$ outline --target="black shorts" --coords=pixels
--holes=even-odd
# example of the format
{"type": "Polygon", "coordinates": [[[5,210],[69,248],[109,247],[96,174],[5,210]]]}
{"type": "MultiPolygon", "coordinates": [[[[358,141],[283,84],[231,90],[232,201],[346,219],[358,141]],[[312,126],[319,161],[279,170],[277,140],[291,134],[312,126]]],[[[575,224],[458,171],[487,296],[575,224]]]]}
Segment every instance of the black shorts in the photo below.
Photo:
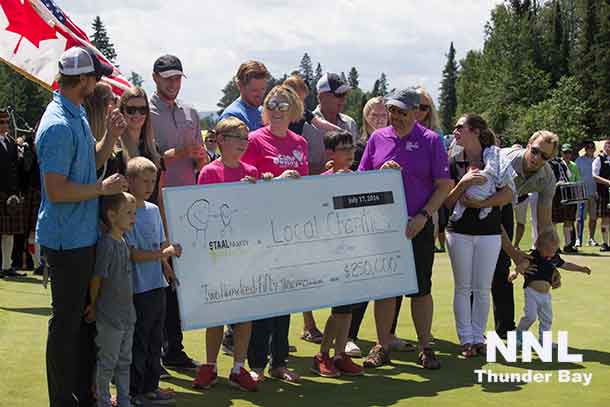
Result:
{"type": "Polygon", "coordinates": [[[432,279],[432,271],[434,259],[434,225],[430,220],[416,237],[412,240],[414,259],[419,290],[418,293],[407,295],[405,297],[418,297],[427,295],[431,293],[432,279]]]}
{"type": "Polygon", "coordinates": [[[334,307],[331,308],[331,313],[334,314],[351,314],[352,312],[353,305],[349,304],[351,305],[346,305],[334,307]]]}

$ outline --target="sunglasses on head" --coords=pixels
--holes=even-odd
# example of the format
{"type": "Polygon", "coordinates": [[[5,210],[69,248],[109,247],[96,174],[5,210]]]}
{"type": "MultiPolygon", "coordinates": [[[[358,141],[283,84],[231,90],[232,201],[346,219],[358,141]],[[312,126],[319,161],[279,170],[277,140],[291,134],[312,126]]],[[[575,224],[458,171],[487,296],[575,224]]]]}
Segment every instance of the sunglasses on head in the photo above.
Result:
{"type": "Polygon", "coordinates": [[[530,146],[530,150],[532,154],[541,158],[545,161],[548,161],[552,159],[553,157],[545,153],[538,147],[534,146],[530,146]]]}
{"type": "Polygon", "coordinates": [[[273,111],[277,110],[281,112],[285,112],[289,110],[290,106],[291,105],[287,102],[281,102],[274,100],[270,100],[266,105],[267,109],[273,111]]]}
{"type": "Polygon", "coordinates": [[[148,113],[148,107],[146,106],[125,106],[125,112],[129,115],[134,115],[136,112],[142,115],[147,115],[148,113]]]}

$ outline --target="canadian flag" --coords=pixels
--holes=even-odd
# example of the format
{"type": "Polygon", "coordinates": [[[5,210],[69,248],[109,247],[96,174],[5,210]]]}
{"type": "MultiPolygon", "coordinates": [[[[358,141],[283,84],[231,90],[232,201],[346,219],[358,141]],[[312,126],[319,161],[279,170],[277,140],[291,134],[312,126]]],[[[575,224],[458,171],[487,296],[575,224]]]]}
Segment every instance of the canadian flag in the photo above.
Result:
{"type": "MultiPolygon", "coordinates": [[[[69,18],[56,4],[53,0],[0,0],[0,6],[2,10],[0,14],[0,60],[30,79],[49,89],[56,88],[55,77],[58,71],[58,61],[61,55],[65,50],[78,45],[86,47],[94,51],[98,57],[110,65],[113,65],[91,43],[86,33],[75,24],[69,18]]],[[[115,94],[119,95],[132,86],[115,66],[112,76],[102,78],[111,85],[115,94]]]]}

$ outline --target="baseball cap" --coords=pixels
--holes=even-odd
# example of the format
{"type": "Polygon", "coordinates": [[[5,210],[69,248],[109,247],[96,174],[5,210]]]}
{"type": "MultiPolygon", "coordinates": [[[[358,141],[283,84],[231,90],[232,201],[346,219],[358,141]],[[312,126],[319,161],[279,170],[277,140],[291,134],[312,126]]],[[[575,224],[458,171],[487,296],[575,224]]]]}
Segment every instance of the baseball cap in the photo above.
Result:
{"type": "Polygon", "coordinates": [[[344,82],[338,74],[334,73],[325,73],[318,81],[316,86],[318,94],[319,93],[329,92],[332,93],[336,96],[342,95],[346,93],[352,89],[348,84],[344,82]]]}
{"type": "Polygon", "coordinates": [[[566,143],[562,145],[561,150],[563,152],[571,152],[573,149],[571,144],[567,143],[566,143]]]}
{"type": "Polygon", "coordinates": [[[98,77],[105,76],[110,76],[113,71],[113,67],[98,58],[92,50],[80,46],[76,46],[64,51],[58,62],[59,70],[60,74],[70,76],[75,76],[85,74],[91,74],[95,73],[98,77]]]}
{"type": "Polygon", "coordinates": [[[385,98],[385,102],[386,106],[395,106],[403,110],[412,110],[419,106],[421,100],[420,96],[415,87],[406,88],[397,90],[392,94],[385,98]]]}
{"type": "Polygon", "coordinates": [[[153,68],[153,72],[159,74],[161,77],[166,78],[179,75],[184,76],[182,65],[180,60],[176,56],[170,55],[164,55],[155,60],[153,68]]]}

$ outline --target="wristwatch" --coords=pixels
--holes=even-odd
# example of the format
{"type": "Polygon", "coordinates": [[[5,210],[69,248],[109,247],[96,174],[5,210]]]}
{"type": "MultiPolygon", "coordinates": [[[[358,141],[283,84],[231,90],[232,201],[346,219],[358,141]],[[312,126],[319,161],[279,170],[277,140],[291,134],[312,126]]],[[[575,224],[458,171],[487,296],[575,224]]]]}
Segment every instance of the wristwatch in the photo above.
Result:
{"type": "Polygon", "coordinates": [[[417,213],[418,215],[420,214],[426,217],[427,221],[430,221],[432,218],[432,214],[431,216],[425,208],[423,208],[417,213]]]}

